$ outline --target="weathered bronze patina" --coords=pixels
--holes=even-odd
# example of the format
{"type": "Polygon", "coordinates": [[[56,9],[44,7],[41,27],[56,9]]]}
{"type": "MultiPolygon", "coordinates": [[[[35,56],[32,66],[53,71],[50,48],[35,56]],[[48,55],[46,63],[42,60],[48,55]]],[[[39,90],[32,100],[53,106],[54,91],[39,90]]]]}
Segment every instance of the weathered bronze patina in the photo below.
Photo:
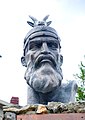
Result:
{"type": "Polygon", "coordinates": [[[24,77],[27,82],[28,86],[28,93],[27,100],[29,104],[47,104],[47,103],[52,101],[57,102],[65,102],[63,103],[69,102],[73,102],[75,101],[75,97],[77,86],[75,82],[73,81],[72,81],[68,84],[62,84],[62,80],[63,78],[61,66],[63,62],[63,57],[60,53],[61,47],[60,43],[60,39],[55,29],[49,26],[51,23],[51,21],[47,22],[45,21],[49,18],[48,17],[47,15],[42,21],[38,21],[38,20],[31,16],[30,17],[33,21],[33,23],[28,21],[26,22],[33,27],[27,34],[24,40],[23,56],[21,59],[23,66],[27,67],[27,69],[24,77]]]}

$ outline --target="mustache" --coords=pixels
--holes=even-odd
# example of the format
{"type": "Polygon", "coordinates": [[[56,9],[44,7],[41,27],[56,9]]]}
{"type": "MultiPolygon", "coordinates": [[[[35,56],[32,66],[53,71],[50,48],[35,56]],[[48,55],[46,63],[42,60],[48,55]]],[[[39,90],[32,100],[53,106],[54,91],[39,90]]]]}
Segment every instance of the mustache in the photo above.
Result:
{"type": "Polygon", "coordinates": [[[39,67],[40,63],[45,62],[50,62],[48,63],[52,64],[53,67],[56,67],[56,63],[55,58],[52,54],[40,54],[36,57],[35,62],[35,68],[39,67]]]}

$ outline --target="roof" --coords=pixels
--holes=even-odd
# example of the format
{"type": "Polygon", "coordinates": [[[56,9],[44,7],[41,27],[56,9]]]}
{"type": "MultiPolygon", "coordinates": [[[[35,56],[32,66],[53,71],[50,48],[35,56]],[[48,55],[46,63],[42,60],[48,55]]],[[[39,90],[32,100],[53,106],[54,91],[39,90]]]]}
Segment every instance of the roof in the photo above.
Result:
{"type": "Polygon", "coordinates": [[[0,100],[0,106],[6,106],[13,105],[9,103],[2,100],[0,100]]]}

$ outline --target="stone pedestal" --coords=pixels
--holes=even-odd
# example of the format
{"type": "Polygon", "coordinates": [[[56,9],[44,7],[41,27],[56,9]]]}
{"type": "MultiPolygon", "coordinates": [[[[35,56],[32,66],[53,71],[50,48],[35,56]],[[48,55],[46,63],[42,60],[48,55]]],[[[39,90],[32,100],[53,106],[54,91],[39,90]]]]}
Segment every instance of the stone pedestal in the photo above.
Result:
{"type": "Polygon", "coordinates": [[[17,116],[17,120],[85,120],[85,112],[84,114],[82,113],[71,113],[67,114],[49,114],[35,115],[19,115],[17,116]]]}
{"type": "MultiPolygon", "coordinates": [[[[68,103],[64,104],[66,103],[49,102],[48,105],[44,105],[40,104],[32,105],[30,104],[23,107],[12,107],[14,106],[7,108],[6,107],[3,111],[8,114],[9,113],[13,113],[10,115],[12,115],[10,119],[11,120],[85,120],[85,102],[78,102],[72,103],[68,103]],[[17,119],[16,117],[17,115],[17,119]]],[[[8,117],[10,116],[9,114],[8,117]]]]}

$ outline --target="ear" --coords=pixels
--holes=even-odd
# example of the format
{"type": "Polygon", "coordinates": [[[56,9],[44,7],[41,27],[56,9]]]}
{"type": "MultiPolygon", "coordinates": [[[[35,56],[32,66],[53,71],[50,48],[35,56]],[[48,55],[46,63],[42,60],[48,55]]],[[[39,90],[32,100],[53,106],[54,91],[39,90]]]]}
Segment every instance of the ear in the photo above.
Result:
{"type": "Polygon", "coordinates": [[[34,27],[34,23],[27,21],[27,22],[30,26],[34,27]]]}
{"type": "Polygon", "coordinates": [[[23,55],[21,58],[21,62],[23,66],[27,67],[26,60],[25,62],[25,57],[23,55]]]}
{"type": "Polygon", "coordinates": [[[63,57],[64,56],[60,55],[60,62],[61,64],[60,65],[64,64],[63,63],[63,57]]]}

